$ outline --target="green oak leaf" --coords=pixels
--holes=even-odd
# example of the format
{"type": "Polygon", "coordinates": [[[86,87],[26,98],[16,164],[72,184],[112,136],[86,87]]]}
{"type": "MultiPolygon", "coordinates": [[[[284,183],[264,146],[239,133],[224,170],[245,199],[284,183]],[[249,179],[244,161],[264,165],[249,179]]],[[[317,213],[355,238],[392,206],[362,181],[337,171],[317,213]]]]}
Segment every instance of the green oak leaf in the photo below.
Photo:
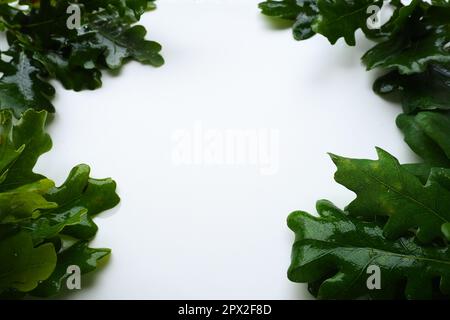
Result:
{"type": "Polygon", "coordinates": [[[405,6],[398,1],[392,1],[393,13],[389,20],[379,28],[369,28],[368,24],[368,20],[373,14],[373,10],[369,10],[371,6],[377,6],[382,9],[382,1],[368,0],[355,2],[343,0],[338,1],[334,0],[327,1],[321,0],[268,0],[259,4],[259,7],[264,15],[293,21],[293,32],[295,40],[303,40],[308,39],[318,32],[324,35],[334,44],[339,38],[344,37],[348,44],[355,45],[355,39],[354,34],[356,30],[362,29],[368,38],[389,38],[399,32],[404,28],[408,21],[417,11],[421,10],[421,0],[413,0],[410,4],[405,6]]]}
{"type": "Polygon", "coordinates": [[[22,232],[0,241],[0,293],[10,288],[23,292],[27,292],[32,290],[38,286],[39,282],[48,278],[52,273],[56,264],[56,254],[53,246],[50,242],[34,248],[32,241],[31,236],[22,232]]]}
{"type": "Polygon", "coordinates": [[[98,229],[92,219],[95,215],[112,208],[116,206],[120,200],[116,192],[116,183],[111,179],[96,179],[90,178],[90,168],[86,165],[79,165],[72,170],[67,179],[60,187],[49,190],[45,196],[47,201],[58,204],[57,208],[42,211],[40,218],[23,224],[23,228],[31,233],[35,243],[51,238],[61,233],[82,240],[89,240],[94,237],[98,229]]]}
{"type": "Polygon", "coordinates": [[[90,12],[99,10],[112,8],[116,11],[129,22],[137,22],[140,18],[143,13],[147,11],[155,8],[154,1],[144,0],[78,0],[77,3],[81,4],[90,12]]]}
{"type": "Polygon", "coordinates": [[[33,172],[33,169],[39,157],[50,150],[53,145],[49,136],[45,131],[44,127],[47,119],[47,113],[43,111],[39,112],[32,110],[27,110],[16,124],[12,127],[12,117],[10,112],[4,111],[0,113],[0,119],[3,119],[3,128],[9,140],[8,144],[15,150],[21,150],[20,154],[8,168],[7,174],[0,185],[0,192],[11,190],[23,185],[35,182],[44,179],[44,176],[33,172]]]}
{"type": "MultiPolygon", "coordinates": [[[[1,52],[0,71],[3,75],[0,78],[0,109],[12,109],[18,118],[26,109],[55,111],[51,101],[56,92],[49,81],[54,78],[58,79],[66,89],[78,91],[87,89],[91,90],[99,88],[102,84],[101,79],[103,69],[118,69],[130,60],[135,60],[147,65],[160,66],[165,62],[160,54],[161,47],[158,43],[145,39],[147,32],[143,26],[135,24],[144,12],[154,7],[153,1],[143,0],[61,0],[57,1],[43,0],[33,3],[27,11],[6,3],[0,4],[0,23],[6,30],[8,43],[10,47],[7,51],[1,52]],[[73,28],[66,25],[69,18],[67,8],[71,5],[77,5],[81,13],[79,26],[73,28]]],[[[25,0],[23,4],[31,4],[25,0]]]]}
{"type": "Polygon", "coordinates": [[[274,17],[295,21],[298,16],[302,10],[301,6],[297,0],[271,0],[262,2],[258,5],[261,10],[262,14],[269,16],[274,17]]]}
{"type": "Polygon", "coordinates": [[[450,68],[447,66],[430,64],[424,72],[410,75],[402,75],[397,71],[393,71],[377,79],[374,85],[374,91],[381,95],[391,94],[398,92],[401,96],[404,113],[413,113],[424,110],[450,110],[450,68]]]}
{"type": "Polygon", "coordinates": [[[280,1],[270,0],[259,4],[259,7],[264,15],[294,21],[293,26],[293,35],[296,40],[304,40],[312,37],[315,33],[312,28],[312,24],[317,18],[318,15],[317,0],[284,0],[280,1]]]}
{"type": "MultiPolygon", "coordinates": [[[[296,241],[293,248],[291,266],[287,275],[293,282],[307,282],[310,290],[317,297],[327,299],[371,298],[390,299],[403,298],[418,299],[450,298],[449,252],[450,226],[450,119],[448,113],[450,109],[450,2],[446,0],[413,0],[406,6],[399,0],[386,1],[316,0],[316,10],[302,27],[307,36],[297,36],[301,40],[320,32],[333,44],[343,37],[348,45],[355,45],[355,32],[361,29],[365,36],[378,42],[361,58],[369,71],[378,68],[386,73],[374,83],[374,91],[381,95],[396,94],[401,98],[404,113],[397,118],[397,123],[411,149],[424,161],[405,165],[383,150],[377,148],[379,160],[351,159],[330,155],[337,166],[336,181],[354,192],[357,196],[343,212],[324,200],[318,203],[319,219],[303,212],[293,213],[288,220],[290,228],[296,232],[296,241]],[[380,9],[382,4],[393,9],[391,18],[378,29],[369,29],[368,18],[373,12],[369,7],[376,4],[380,9]],[[373,264],[381,269],[382,290],[369,290],[366,284],[368,277],[367,268],[373,264]]],[[[263,14],[295,21],[301,12],[299,1],[269,1],[260,4],[263,14]]]]}
{"type": "MultiPolygon", "coordinates": [[[[371,70],[376,68],[397,69],[400,74],[407,75],[425,72],[430,64],[434,63],[443,64],[450,62],[450,52],[447,45],[450,41],[450,18],[445,24],[435,25],[428,23],[419,15],[409,20],[402,30],[386,41],[379,43],[365,54],[362,59],[368,70],[371,70]]],[[[427,18],[432,20],[435,16],[427,16],[427,18]]]]}
{"type": "Polygon", "coordinates": [[[448,115],[434,112],[422,112],[416,115],[408,115],[402,114],[397,119],[397,125],[404,134],[405,136],[405,140],[412,150],[424,160],[428,165],[435,167],[441,167],[450,168],[450,144],[448,140],[450,133],[450,119],[448,115]]]}
{"type": "Polygon", "coordinates": [[[45,199],[45,195],[54,185],[53,181],[46,179],[34,183],[26,185],[10,191],[0,193],[0,223],[8,223],[15,222],[32,217],[37,216],[40,210],[51,209],[55,208],[57,204],[53,202],[50,202],[45,199]]]}
{"type": "Polygon", "coordinates": [[[69,226],[81,224],[82,220],[87,214],[87,210],[85,209],[76,207],[70,210],[62,212],[56,208],[55,212],[45,214],[36,219],[30,220],[20,224],[21,228],[25,231],[29,233],[32,238],[34,244],[37,245],[47,240],[49,240],[60,235],[63,229],[69,226]]]}
{"type": "Polygon", "coordinates": [[[89,248],[87,242],[80,241],[68,248],[58,254],[57,262],[55,270],[49,278],[39,284],[37,288],[31,292],[32,295],[40,297],[48,297],[57,294],[62,290],[66,280],[71,275],[67,273],[67,268],[74,265],[80,267],[81,274],[85,274],[95,270],[100,262],[109,255],[111,251],[108,249],[97,249],[89,248]]]}
{"type": "Polygon", "coordinates": [[[313,24],[313,30],[327,37],[331,44],[335,44],[337,40],[343,37],[348,45],[354,46],[356,44],[355,35],[356,30],[360,29],[367,30],[367,21],[370,16],[367,12],[368,8],[372,5],[378,6],[380,9],[384,1],[372,0],[361,0],[357,1],[349,0],[318,0],[317,4],[319,11],[318,17],[313,24]]]}
{"type": "Polygon", "coordinates": [[[291,230],[295,232],[296,236],[292,251],[292,261],[287,275],[292,282],[310,283],[310,291],[320,299],[355,299],[365,297],[376,299],[428,299],[450,295],[450,255],[449,248],[429,247],[420,246],[410,237],[405,237],[394,240],[387,239],[383,234],[383,229],[378,223],[366,222],[351,217],[326,200],[318,201],[317,208],[320,217],[316,217],[304,212],[293,212],[288,219],[288,224],[291,230]],[[367,286],[369,276],[368,271],[369,266],[376,266],[380,269],[381,290],[369,290],[367,286]]]}
{"type": "Polygon", "coordinates": [[[13,126],[12,119],[12,114],[7,112],[0,112],[0,128],[1,126],[0,135],[0,185],[5,179],[7,174],[10,167],[23,151],[25,146],[23,145],[17,148],[11,138],[12,126],[13,126]]]}
{"type": "Polygon", "coordinates": [[[0,80],[0,109],[13,109],[18,117],[26,110],[32,108],[39,110],[46,110],[50,112],[54,112],[54,108],[49,100],[54,96],[55,92],[53,87],[41,78],[43,72],[32,58],[31,53],[19,47],[14,47],[6,52],[2,52],[2,56],[9,56],[12,60],[8,63],[4,62],[0,63],[0,72],[4,73],[0,80]]]}
{"type": "Polygon", "coordinates": [[[450,221],[450,191],[430,179],[424,186],[420,179],[401,166],[397,159],[382,149],[377,148],[379,160],[352,159],[331,155],[333,161],[338,168],[334,178],[337,182],[356,193],[357,197],[346,209],[352,216],[373,218],[379,216],[385,216],[389,218],[384,228],[385,236],[392,239],[401,237],[412,229],[416,229],[416,237],[424,244],[445,236],[441,230],[442,226],[450,221]]]}
{"type": "MultiPolygon", "coordinates": [[[[54,182],[32,171],[40,156],[51,148],[51,140],[44,130],[47,115],[45,111],[37,112],[31,109],[25,112],[20,120],[14,120],[11,111],[0,111],[0,160],[0,198],[0,258],[2,262],[0,266],[0,298],[20,298],[36,287],[38,282],[44,281],[52,274],[53,280],[62,269],[55,269],[57,259],[59,265],[74,253],[76,261],[82,267],[83,272],[88,272],[96,265],[96,261],[109,253],[109,249],[91,249],[81,246],[81,241],[90,240],[96,235],[97,227],[92,218],[96,215],[117,205],[119,198],[115,191],[116,185],[112,179],[94,179],[90,177],[90,167],[81,164],[71,171],[66,181],[60,187],[55,187],[54,182]],[[80,243],[71,249],[60,251],[67,238],[80,243]],[[12,254],[18,258],[10,260],[10,250],[3,253],[2,248],[11,248],[12,254]],[[19,242],[12,242],[16,236],[21,238],[19,242]],[[51,248],[52,256],[47,253],[51,248]],[[43,270],[36,264],[42,264],[43,270]],[[17,282],[23,279],[23,285],[17,282]],[[37,261],[31,260],[36,255],[37,261]],[[6,270],[14,270],[9,274],[6,270]]],[[[52,294],[58,293],[59,289],[52,287],[52,294]]]]}

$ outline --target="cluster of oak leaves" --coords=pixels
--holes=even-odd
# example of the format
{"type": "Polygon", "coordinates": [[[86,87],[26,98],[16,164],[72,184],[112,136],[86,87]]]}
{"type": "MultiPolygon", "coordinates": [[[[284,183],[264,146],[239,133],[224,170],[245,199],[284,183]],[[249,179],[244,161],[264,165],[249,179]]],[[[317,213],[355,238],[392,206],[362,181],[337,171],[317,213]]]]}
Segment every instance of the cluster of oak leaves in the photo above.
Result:
{"type": "Polygon", "coordinates": [[[450,2],[446,0],[379,1],[367,0],[269,0],[259,5],[265,15],[293,21],[294,37],[298,40],[308,39],[317,33],[326,37],[333,45],[342,37],[348,45],[355,45],[355,31],[361,30],[365,36],[376,43],[361,59],[369,71],[380,67],[386,74],[375,81],[374,88],[376,93],[401,101],[403,112],[397,119],[397,124],[410,148],[421,158],[421,163],[401,164],[392,154],[377,148],[379,160],[359,160],[330,155],[337,168],[335,181],[356,193],[356,199],[343,210],[336,208],[331,202],[323,200],[317,203],[318,217],[302,212],[293,212],[288,219],[288,225],[296,234],[288,276],[292,281],[308,283],[310,292],[321,299],[345,299],[366,297],[376,299],[433,299],[448,298],[450,294],[450,254],[448,242],[450,238],[450,89],[450,2]],[[368,24],[368,7],[374,5],[393,14],[380,28],[375,29],[368,24]],[[372,291],[367,285],[367,271],[372,265],[380,269],[381,287],[372,291]]]}
{"type": "MultiPolygon", "coordinates": [[[[293,21],[294,37],[301,41],[319,32],[333,44],[342,37],[350,45],[355,45],[355,31],[360,30],[377,44],[361,58],[368,69],[383,68],[387,73],[375,82],[374,89],[378,94],[390,94],[402,102],[403,112],[396,121],[411,149],[423,160],[419,163],[401,164],[388,152],[377,148],[379,160],[360,160],[330,155],[338,169],[335,176],[336,181],[356,193],[357,198],[343,211],[327,201],[318,201],[319,218],[300,211],[291,214],[288,219],[289,226],[296,234],[288,276],[294,282],[308,282],[310,291],[319,298],[332,299],[359,298],[447,298],[450,294],[450,123],[450,6],[449,0],[412,0],[407,4],[397,0],[388,1],[393,13],[388,22],[376,29],[368,28],[366,9],[372,5],[385,6],[387,1],[359,0],[269,0],[259,5],[264,14],[293,21]],[[375,265],[381,270],[382,286],[380,290],[368,290],[366,269],[375,265]]],[[[32,171],[40,155],[51,149],[51,139],[45,132],[47,112],[55,112],[51,100],[56,92],[48,80],[58,79],[67,90],[95,89],[101,86],[102,69],[119,69],[129,58],[155,67],[163,64],[159,44],[145,39],[146,29],[136,24],[144,12],[154,8],[153,0],[36,0],[10,1],[0,1],[0,29],[7,37],[8,49],[0,53],[0,258],[0,298],[20,298],[27,295],[52,296],[64,290],[68,267],[75,265],[84,273],[92,271],[101,259],[109,255],[110,250],[89,248],[88,244],[98,231],[92,217],[116,205],[119,201],[112,179],[91,179],[88,166],[80,165],[74,168],[63,185],[56,187],[53,181],[32,171]],[[67,8],[75,3],[81,11],[79,28],[67,28],[67,8]]]]}
{"type": "Polygon", "coordinates": [[[52,78],[59,80],[65,88],[77,91],[101,87],[102,69],[118,69],[128,60],[132,59],[148,65],[159,66],[164,62],[159,53],[161,49],[159,44],[144,39],[146,32],[145,28],[136,24],[144,12],[154,8],[153,0],[25,0],[17,1],[1,0],[0,5],[0,29],[6,37],[8,48],[0,53],[0,185],[0,298],[21,298],[29,295],[43,297],[55,295],[66,289],[66,279],[71,275],[67,271],[74,266],[83,274],[94,270],[99,262],[110,254],[110,249],[95,249],[87,246],[98,230],[92,218],[103,211],[112,208],[119,202],[114,181],[110,179],[94,179],[90,177],[90,168],[85,165],[75,166],[62,186],[56,187],[52,180],[33,172],[33,168],[41,155],[51,149],[51,139],[45,131],[47,114],[55,111],[51,101],[56,91],[49,82],[52,78]],[[68,6],[77,5],[79,16],[79,28],[68,28],[68,6]]]}

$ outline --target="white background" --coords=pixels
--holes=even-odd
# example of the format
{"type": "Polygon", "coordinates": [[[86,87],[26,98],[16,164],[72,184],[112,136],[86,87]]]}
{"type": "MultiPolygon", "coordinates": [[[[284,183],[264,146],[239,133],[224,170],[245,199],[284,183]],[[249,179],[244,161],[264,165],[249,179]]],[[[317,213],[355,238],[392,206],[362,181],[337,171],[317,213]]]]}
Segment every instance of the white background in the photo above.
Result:
{"type": "Polygon", "coordinates": [[[56,115],[49,128],[54,144],[53,150],[41,158],[36,169],[62,183],[72,167],[79,163],[91,164],[93,177],[112,177],[117,181],[122,202],[119,206],[95,219],[101,229],[92,245],[113,248],[113,254],[108,264],[99,272],[85,278],[83,289],[67,298],[100,299],[311,299],[304,285],[290,283],[286,276],[293,237],[285,222],[288,213],[300,209],[314,212],[315,200],[328,198],[343,207],[355,196],[333,181],[334,167],[326,153],[331,152],[346,156],[375,158],[374,146],[380,146],[396,155],[403,162],[413,159],[394,123],[401,107],[383,100],[370,90],[375,74],[366,72],[358,60],[370,44],[361,40],[356,48],[348,48],[340,41],[334,48],[320,35],[306,42],[294,42],[290,30],[273,24],[259,13],[256,0],[163,0],[158,3],[159,9],[143,16],[142,23],[149,29],[149,37],[162,43],[166,65],[158,69],[132,62],[125,66],[119,76],[104,75],[103,88],[93,92],[67,92],[57,83],[56,115]],[[207,129],[273,129],[279,132],[279,169],[275,175],[262,175],[257,166],[175,166],[172,160],[174,131],[192,130],[197,122],[207,129]]]}

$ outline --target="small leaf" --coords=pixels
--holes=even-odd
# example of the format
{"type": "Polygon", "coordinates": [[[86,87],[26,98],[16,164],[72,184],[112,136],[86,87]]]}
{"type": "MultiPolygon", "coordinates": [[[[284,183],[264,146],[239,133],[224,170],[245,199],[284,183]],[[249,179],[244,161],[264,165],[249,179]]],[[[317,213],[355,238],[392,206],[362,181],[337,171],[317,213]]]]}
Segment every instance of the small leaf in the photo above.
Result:
{"type": "Polygon", "coordinates": [[[444,235],[447,239],[450,239],[450,223],[446,223],[442,225],[442,229],[441,230],[444,235]]]}
{"type": "Polygon", "coordinates": [[[162,47],[156,42],[145,40],[146,31],[144,27],[138,25],[130,27],[122,22],[119,15],[115,12],[103,12],[90,16],[86,21],[86,25],[88,32],[84,33],[85,39],[78,44],[84,47],[84,49],[77,48],[73,55],[80,56],[80,50],[96,50],[102,53],[109,68],[114,69],[121,67],[125,59],[132,58],[142,63],[155,66],[160,66],[165,62],[159,53],[162,47]]]}
{"type": "MultiPolygon", "coordinates": [[[[402,30],[402,32],[398,32],[391,38],[386,41],[380,43],[367,52],[362,59],[368,70],[379,68],[389,69],[393,68],[397,69],[400,74],[407,75],[425,72],[430,64],[444,64],[450,62],[450,54],[447,45],[450,41],[450,24],[435,25],[431,25],[422,20],[421,16],[415,17],[409,20],[402,30]]],[[[427,17],[432,20],[434,16],[427,17]]]]}
{"type": "Polygon", "coordinates": [[[381,8],[383,1],[369,0],[362,0],[358,1],[348,0],[318,0],[317,3],[320,14],[313,25],[313,30],[327,37],[331,44],[335,44],[339,38],[343,37],[348,45],[354,46],[356,42],[355,39],[355,32],[359,29],[367,29],[367,21],[370,15],[366,12],[370,5],[375,5],[381,8]]]}

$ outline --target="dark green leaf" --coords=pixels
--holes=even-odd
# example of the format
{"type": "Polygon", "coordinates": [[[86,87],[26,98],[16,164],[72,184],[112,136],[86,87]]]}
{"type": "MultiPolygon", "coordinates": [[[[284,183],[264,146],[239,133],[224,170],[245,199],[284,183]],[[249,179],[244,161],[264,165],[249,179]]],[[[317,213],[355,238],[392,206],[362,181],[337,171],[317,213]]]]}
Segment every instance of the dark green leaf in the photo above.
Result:
{"type": "Polygon", "coordinates": [[[74,56],[72,61],[83,54],[86,55],[86,50],[89,51],[95,50],[102,54],[106,63],[109,68],[114,69],[121,67],[124,63],[124,59],[131,58],[143,63],[156,66],[160,66],[165,62],[160,55],[161,47],[158,43],[145,40],[146,31],[144,27],[138,25],[134,26],[129,26],[121,21],[117,12],[103,12],[90,16],[86,20],[87,32],[81,34],[82,40],[77,43],[77,48],[73,51],[74,56]]]}
{"type": "Polygon", "coordinates": [[[370,38],[382,38],[387,39],[391,38],[398,33],[403,31],[408,22],[418,11],[422,12],[420,5],[423,2],[420,0],[413,0],[409,5],[405,6],[400,3],[393,3],[396,1],[392,1],[391,5],[394,9],[393,13],[388,22],[384,23],[378,30],[377,28],[368,30],[364,30],[366,35],[370,38]]]}
{"type": "MultiPolygon", "coordinates": [[[[47,113],[42,111],[27,110],[19,121],[15,122],[10,111],[0,111],[0,160],[0,201],[0,285],[0,297],[5,298],[16,298],[35,288],[38,282],[46,279],[51,273],[53,278],[48,281],[53,281],[61,270],[61,265],[73,258],[81,267],[83,272],[91,271],[96,265],[96,260],[110,253],[108,249],[89,249],[83,241],[58,255],[58,264],[60,268],[53,273],[56,263],[56,252],[59,252],[63,238],[71,237],[71,241],[88,240],[93,238],[98,228],[91,218],[104,210],[112,208],[120,201],[115,191],[116,185],[112,179],[90,179],[90,168],[84,164],[74,168],[65,182],[59,187],[54,187],[54,182],[32,171],[40,155],[49,150],[51,146],[51,140],[44,130],[47,113]]],[[[43,289],[48,294],[57,293],[59,288],[52,287],[50,291],[43,289]]]]}
{"type": "Polygon", "coordinates": [[[32,295],[42,297],[48,297],[57,294],[62,290],[66,280],[70,274],[67,273],[67,268],[74,265],[79,267],[82,274],[85,274],[96,269],[99,262],[104,258],[110,255],[110,249],[97,249],[89,248],[86,242],[77,242],[76,244],[58,254],[57,264],[54,272],[48,279],[39,284],[39,285],[35,290],[31,292],[32,295]]]}
{"type": "Polygon", "coordinates": [[[49,136],[44,129],[47,117],[47,112],[36,112],[29,110],[23,114],[23,116],[16,125],[11,126],[12,118],[10,112],[1,112],[0,117],[3,121],[5,127],[4,128],[8,130],[7,134],[10,140],[8,143],[16,150],[22,149],[19,155],[13,163],[9,166],[7,175],[0,185],[0,192],[14,189],[20,186],[35,182],[46,178],[39,174],[34,174],[33,169],[39,157],[51,149],[52,144],[49,136]]]}
{"type": "Polygon", "coordinates": [[[33,245],[31,237],[25,233],[20,233],[16,235],[0,241],[0,293],[8,289],[15,289],[22,292],[27,292],[34,289],[40,281],[47,279],[54,270],[56,263],[56,255],[53,245],[48,243],[35,248],[33,245]]]}
{"type": "Polygon", "coordinates": [[[412,150],[430,165],[440,167],[450,167],[450,146],[447,140],[448,134],[450,134],[450,120],[447,115],[429,112],[422,112],[415,116],[411,115],[400,115],[397,119],[397,126],[401,129],[405,136],[405,140],[412,150]]]}

